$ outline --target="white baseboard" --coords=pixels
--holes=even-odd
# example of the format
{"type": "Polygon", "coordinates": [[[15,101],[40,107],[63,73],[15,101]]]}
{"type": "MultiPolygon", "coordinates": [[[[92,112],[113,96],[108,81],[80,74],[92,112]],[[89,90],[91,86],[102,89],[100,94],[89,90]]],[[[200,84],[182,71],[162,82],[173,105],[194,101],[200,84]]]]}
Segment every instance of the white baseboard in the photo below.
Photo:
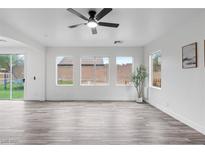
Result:
{"type": "Polygon", "coordinates": [[[170,110],[165,108],[158,105],[153,104],[149,103],[160,110],[165,113],[169,115],[183,123],[187,125],[201,133],[205,135],[205,128],[202,126],[182,116],[170,110]]]}

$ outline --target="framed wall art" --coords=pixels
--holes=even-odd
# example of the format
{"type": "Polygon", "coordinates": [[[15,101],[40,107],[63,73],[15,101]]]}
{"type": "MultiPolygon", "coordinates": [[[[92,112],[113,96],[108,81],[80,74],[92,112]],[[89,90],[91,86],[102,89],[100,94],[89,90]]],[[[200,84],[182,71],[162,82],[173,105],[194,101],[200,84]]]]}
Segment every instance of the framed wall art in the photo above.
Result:
{"type": "Polygon", "coordinates": [[[182,47],[182,67],[183,69],[196,68],[197,66],[197,42],[190,44],[182,47]]]}

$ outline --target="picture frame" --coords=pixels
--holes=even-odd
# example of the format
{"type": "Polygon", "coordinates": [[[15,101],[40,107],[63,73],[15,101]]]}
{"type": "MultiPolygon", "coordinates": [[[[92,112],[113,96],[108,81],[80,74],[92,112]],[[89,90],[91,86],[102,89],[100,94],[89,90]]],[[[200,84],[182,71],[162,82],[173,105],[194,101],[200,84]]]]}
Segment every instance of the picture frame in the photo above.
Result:
{"type": "Polygon", "coordinates": [[[195,43],[192,43],[182,47],[182,68],[185,69],[193,68],[197,68],[198,63],[197,54],[197,42],[193,42],[195,43]]]}

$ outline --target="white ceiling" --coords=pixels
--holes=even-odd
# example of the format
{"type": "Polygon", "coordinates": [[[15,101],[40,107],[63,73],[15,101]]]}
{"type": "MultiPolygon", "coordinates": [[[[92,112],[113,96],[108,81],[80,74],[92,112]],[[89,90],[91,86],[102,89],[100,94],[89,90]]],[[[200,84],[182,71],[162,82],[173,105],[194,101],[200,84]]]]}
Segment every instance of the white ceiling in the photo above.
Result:
{"type": "MultiPolygon", "coordinates": [[[[115,9],[102,19],[100,21],[119,23],[120,25],[117,29],[104,27],[97,27],[98,33],[97,35],[92,35],[90,29],[86,26],[79,27],[74,29],[67,28],[66,26],[85,22],[82,19],[70,13],[64,9],[0,9],[0,22],[4,22],[30,37],[43,45],[51,47],[62,46],[66,47],[69,46],[114,46],[113,42],[116,40],[121,40],[125,42],[118,46],[143,46],[167,32],[173,29],[177,26],[186,22],[192,18],[197,17],[204,9],[115,9]]],[[[84,15],[88,17],[87,13],[89,9],[75,9],[84,15]]],[[[102,9],[96,9],[97,13],[102,9]]]]}
{"type": "Polygon", "coordinates": [[[8,38],[4,37],[0,37],[0,48],[3,47],[17,47],[22,46],[20,47],[25,47],[26,45],[18,41],[8,38]]]}

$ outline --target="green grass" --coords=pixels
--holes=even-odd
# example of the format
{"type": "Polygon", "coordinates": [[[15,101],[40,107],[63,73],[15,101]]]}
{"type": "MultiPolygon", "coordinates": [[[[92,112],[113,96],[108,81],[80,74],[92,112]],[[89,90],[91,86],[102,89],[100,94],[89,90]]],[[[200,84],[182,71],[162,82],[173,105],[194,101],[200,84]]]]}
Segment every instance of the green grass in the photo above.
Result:
{"type": "Polygon", "coordinates": [[[10,99],[10,94],[9,89],[7,90],[2,91],[4,90],[0,90],[0,100],[6,99],[10,99]]]}
{"type": "Polygon", "coordinates": [[[73,83],[73,81],[69,80],[58,80],[58,84],[61,85],[72,85],[73,83]]]}
{"type": "MultiPolygon", "coordinates": [[[[12,84],[13,88],[12,95],[12,99],[23,99],[24,93],[23,84],[17,84],[14,83],[12,84]]],[[[4,89],[4,86],[1,82],[0,84],[0,100],[9,99],[10,99],[10,84],[7,84],[6,89],[4,89]]]]}

